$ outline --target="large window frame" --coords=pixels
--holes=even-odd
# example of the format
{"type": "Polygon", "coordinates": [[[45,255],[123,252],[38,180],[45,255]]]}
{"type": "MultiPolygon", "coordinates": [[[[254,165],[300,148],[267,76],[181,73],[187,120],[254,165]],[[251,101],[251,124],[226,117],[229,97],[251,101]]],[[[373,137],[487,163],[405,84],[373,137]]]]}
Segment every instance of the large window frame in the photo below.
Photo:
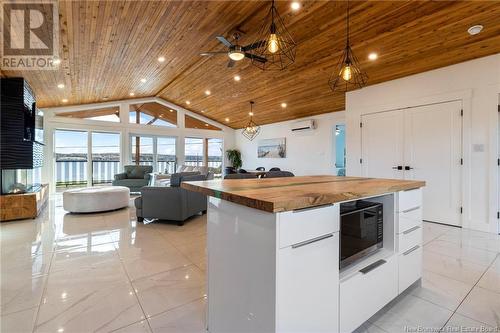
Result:
{"type": "Polygon", "coordinates": [[[119,157],[118,165],[113,168],[116,170],[121,170],[123,158],[122,153],[122,133],[119,131],[115,131],[95,129],[86,129],[55,127],[53,133],[53,166],[54,164],[53,173],[53,179],[57,182],[58,163],[57,159],[56,146],[57,145],[56,134],[59,131],[70,132],[85,133],[86,137],[86,153],[85,170],[83,178],[65,185],[56,183],[56,187],[80,186],[87,186],[106,185],[111,183],[112,179],[107,179],[107,182],[94,182],[93,143],[93,133],[108,134],[119,135],[119,147],[118,151],[120,152],[119,157]]]}
{"type": "MultiPolygon", "coordinates": [[[[166,170],[158,170],[159,163],[158,158],[158,139],[166,138],[167,139],[175,139],[175,151],[177,156],[178,143],[179,141],[177,136],[161,135],[155,135],[139,133],[130,133],[129,138],[129,145],[128,149],[129,153],[129,164],[135,164],[134,159],[133,149],[134,143],[134,137],[152,138],[152,160],[153,172],[160,172],[162,173],[166,170]]],[[[171,163],[167,163],[167,169],[172,173],[176,171],[177,165],[177,158],[171,163]]]]}

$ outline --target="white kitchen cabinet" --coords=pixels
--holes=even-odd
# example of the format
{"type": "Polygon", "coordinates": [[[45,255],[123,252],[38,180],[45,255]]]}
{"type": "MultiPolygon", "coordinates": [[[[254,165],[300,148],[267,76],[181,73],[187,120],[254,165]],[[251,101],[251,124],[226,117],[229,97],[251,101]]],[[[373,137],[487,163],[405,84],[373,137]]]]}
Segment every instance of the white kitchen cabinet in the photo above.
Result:
{"type": "Polygon", "coordinates": [[[399,255],[399,259],[398,284],[399,293],[401,293],[405,290],[416,281],[421,278],[422,272],[422,245],[416,245],[399,255]]]}
{"type": "Polygon", "coordinates": [[[337,330],[338,322],[338,302],[330,301],[338,299],[339,257],[339,232],[326,234],[279,250],[277,259],[278,263],[277,280],[277,332],[333,332],[337,330]]]}
{"type": "Polygon", "coordinates": [[[340,283],[340,332],[352,332],[394,298],[398,295],[397,268],[397,261],[394,255],[385,259],[381,259],[376,262],[377,267],[366,267],[357,272],[355,275],[340,283]]]}

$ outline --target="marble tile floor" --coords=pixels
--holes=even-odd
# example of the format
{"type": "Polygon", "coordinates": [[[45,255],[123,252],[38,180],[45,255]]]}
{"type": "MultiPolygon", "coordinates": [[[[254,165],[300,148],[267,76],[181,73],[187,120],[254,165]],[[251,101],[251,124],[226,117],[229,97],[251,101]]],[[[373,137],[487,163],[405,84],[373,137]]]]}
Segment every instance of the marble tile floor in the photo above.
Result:
{"type": "MultiPolygon", "coordinates": [[[[196,333],[205,331],[206,283],[205,279],[206,215],[193,217],[182,228],[174,224],[160,223],[143,224],[137,223],[132,202],[128,208],[108,213],[77,215],[66,214],[57,196],[37,219],[0,224],[1,275],[0,331],[5,333],[44,332],[70,333],[89,332],[163,332],[196,333]]],[[[424,224],[424,267],[422,284],[413,288],[371,318],[356,332],[395,332],[430,331],[459,332],[460,326],[486,330],[500,326],[500,236],[429,223],[424,224]]]]}

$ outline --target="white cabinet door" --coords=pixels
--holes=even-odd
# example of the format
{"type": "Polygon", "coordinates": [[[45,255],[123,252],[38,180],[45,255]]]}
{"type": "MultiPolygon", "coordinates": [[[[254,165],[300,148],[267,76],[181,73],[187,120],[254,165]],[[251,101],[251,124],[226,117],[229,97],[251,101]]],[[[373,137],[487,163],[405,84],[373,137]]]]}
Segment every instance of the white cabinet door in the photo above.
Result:
{"type": "Polygon", "coordinates": [[[311,333],[318,332],[337,332],[339,328],[338,314],[339,280],[339,232],[323,235],[323,238],[316,238],[310,243],[305,242],[278,250],[277,291],[277,332],[307,332],[311,333]]]}
{"type": "Polygon", "coordinates": [[[405,171],[405,179],[425,180],[426,185],[423,189],[423,219],[453,225],[460,225],[461,219],[460,213],[461,199],[461,168],[460,161],[462,153],[461,145],[462,139],[461,101],[450,102],[412,108],[405,111],[405,145],[404,152],[405,167],[412,168],[405,171]]]}
{"type": "Polygon", "coordinates": [[[403,112],[399,111],[391,111],[389,112],[384,112],[362,116],[362,164],[363,176],[367,177],[388,178],[402,179],[404,172],[396,168],[403,165],[403,112]]]}

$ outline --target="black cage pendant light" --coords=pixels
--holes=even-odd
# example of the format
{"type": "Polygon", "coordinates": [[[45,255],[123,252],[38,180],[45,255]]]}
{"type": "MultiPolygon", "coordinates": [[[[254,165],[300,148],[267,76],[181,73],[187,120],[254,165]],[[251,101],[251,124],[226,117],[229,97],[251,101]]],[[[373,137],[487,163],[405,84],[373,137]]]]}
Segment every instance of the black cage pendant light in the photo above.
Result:
{"type": "Polygon", "coordinates": [[[248,123],[243,130],[242,133],[247,139],[251,141],[259,134],[260,130],[260,126],[257,125],[253,120],[253,109],[254,101],[250,101],[250,107],[251,111],[249,113],[250,119],[248,123]]]}
{"type": "Polygon", "coordinates": [[[265,17],[262,25],[257,36],[257,40],[251,45],[259,45],[253,53],[257,56],[267,59],[264,61],[260,61],[256,59],[252,59],[252,63],[263,70],[282,70],[286,68],[295,61],[296,51],[296,47],[297,45],[288,31],[276,8],[274,0],[272,0],[270,9],[268,13],[265,17]]]}
{"type": "Polygon", "coordinates": [[[349,2],[347,2],[346,32],[346,46],[343,53],[339,59],[330,79],[329,84],[330,88],[335,92],[345,92],[347,91],[361,88],[367,84],[368,77],[366,73],[362,71],[358,61],[351,48],[349,36],[349,2]]]}

